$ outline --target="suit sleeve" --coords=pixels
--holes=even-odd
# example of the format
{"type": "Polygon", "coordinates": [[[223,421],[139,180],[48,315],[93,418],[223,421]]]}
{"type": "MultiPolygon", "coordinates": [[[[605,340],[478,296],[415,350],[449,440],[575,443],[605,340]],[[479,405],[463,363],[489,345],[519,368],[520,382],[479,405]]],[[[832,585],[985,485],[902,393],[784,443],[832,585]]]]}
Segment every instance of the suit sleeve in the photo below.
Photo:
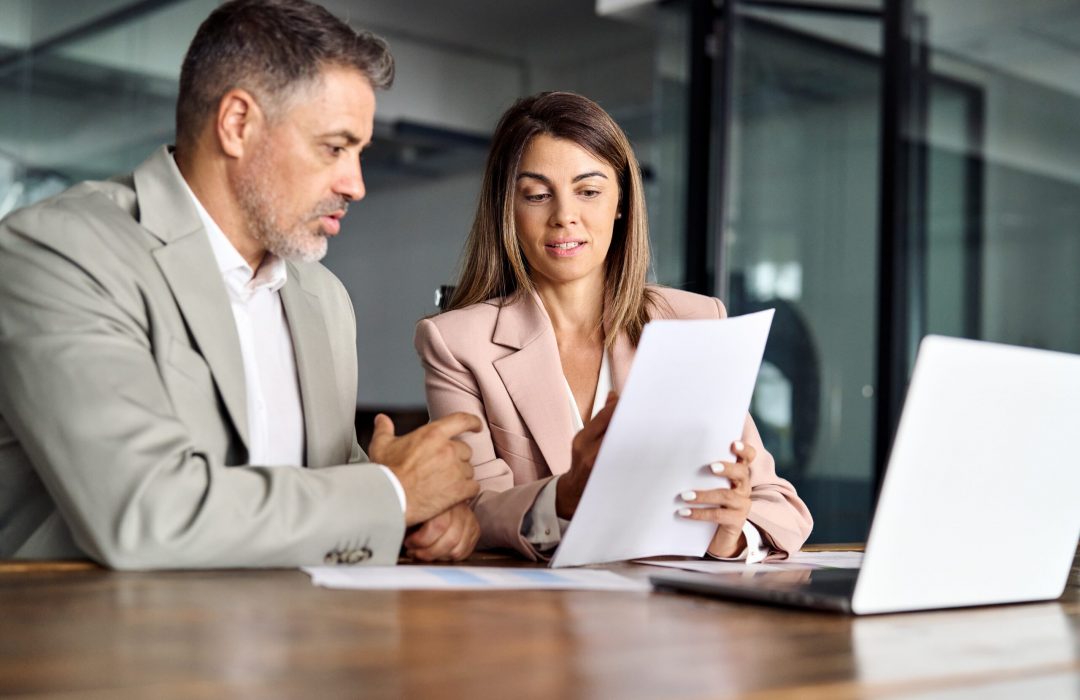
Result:
{"type": "MultiPolygon", "coordinates": [[[[244,567],[292,567],[323,564],[327,558],[369,549],[371,556],[363,563],[394,564],[404,532],[404,518],[391,484],[375,466],[366,465],[339,466],[316,470],[248,466],[227,467],[195,443],[175,412],[156,363],[138,285],[128,278],[125,288],[103,283],[93,269],[116,271],[101,251],[92,261],[88,246],[62,253],[26,234],[27,228],[59,224],[32,213],[0,223],[0,413],[24,449],[80,548],[96,561],[117,569],[244,567]]],[[[69,215],[62,223],[71,236],[93,237],[91,231],[76,230],[69,215]]]]}
{"type": "Polygon", "coordinates": [[[415,346],[425,371],[425,388],[429,413],[432,420],[457,412],[466,412],[480,417],[483,424],[482,433],[465,433],[461,438],[471,449],[475,477],[482,490],[471,505],[480,524],[481,534],[478,546],[483,549],[506,548],[515,550],[533,561],[545,558],[522,534],[523,521],[543,489],[553,476],[515,487],[512,470],[506,462],[496,456],[482,397],[473,373],[459,361],[448,347],[436,324],[425,318],[418,323],[415,339],[415,346]]]}
{"type": "MultiPolygon", "coordinates": [[[[750,466],[751,482],[751,508],[747,519],[759,530],[770,547],[774,550],[769,559],[785,558],[791,553],[799,550],[812,531],[813,521],[808,508],[798,495],[793,485],[776,474],[774,458],[766,449],[751,416],[747,415],[741,440],[755,448],[757,456],[750,466]]],[[[719,319],[727,318],[726,310],[721,300],[715,299],[719,319]]]]}

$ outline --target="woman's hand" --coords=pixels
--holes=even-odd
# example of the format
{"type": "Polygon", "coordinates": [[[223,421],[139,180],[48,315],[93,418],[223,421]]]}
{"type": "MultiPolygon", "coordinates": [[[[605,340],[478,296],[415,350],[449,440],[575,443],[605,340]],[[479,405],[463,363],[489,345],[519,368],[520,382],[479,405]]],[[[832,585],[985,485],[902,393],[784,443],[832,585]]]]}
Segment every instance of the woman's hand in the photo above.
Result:
{"type": "Polygon", "coordinates": [[[573,439],[571,467],[568,472],[560,476],[556,484],[556,513],[559,518],[570,519],[575,512],[597,456],[599,449],[616,406],[618,397],[612,392],[608,394],[604,408],[595,415],[573,439]]]}
{"type": "Polygon", "coordinates": [[[736,457],[736,462],[717,462],[710,465],[710,469],[715,475],[726,478],[730,483],[730,487],[707,490],[687,491],[680,495],[683,501],[698,507],[679,509],[678,515],[685,518],[717,523],[717,530],[708,548],[710,554],[717,557],[726,558],[737,556],[746,546],[745,537],[742,530],[751,506],[750,463],[757,457],[755,448],[740,441],[732,443],[731,451],[736,457]]]}

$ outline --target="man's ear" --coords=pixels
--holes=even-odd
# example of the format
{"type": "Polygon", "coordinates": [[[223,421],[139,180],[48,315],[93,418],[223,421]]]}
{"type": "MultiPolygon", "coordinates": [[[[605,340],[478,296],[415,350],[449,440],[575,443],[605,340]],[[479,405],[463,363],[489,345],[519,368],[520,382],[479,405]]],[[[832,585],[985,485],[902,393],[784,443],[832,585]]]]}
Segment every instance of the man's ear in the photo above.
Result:
{"type": "Polygon", "coordinates": [[[253,136],[265,122],[265,116],[252,94],[245,90],[236,88],[226,93],[219,102],[215,125],[216,136],[223,152],[232,158],[240,158],[250,146],[253,136]]]}

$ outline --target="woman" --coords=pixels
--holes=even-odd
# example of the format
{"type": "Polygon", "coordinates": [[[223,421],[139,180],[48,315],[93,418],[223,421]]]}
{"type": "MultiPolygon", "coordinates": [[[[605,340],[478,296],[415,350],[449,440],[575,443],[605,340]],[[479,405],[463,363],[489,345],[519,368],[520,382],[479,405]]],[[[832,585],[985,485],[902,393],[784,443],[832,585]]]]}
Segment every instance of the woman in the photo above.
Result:
{"type": "MultiPolygon", "coordinates": [[[[462,273],[447,312],[418,323],[415,345],[425,368],[428,405],[432,420],[459,410],[483,417],[484,431],[464,436],[482,491],[473,504],[481,547],[509,547],[534,560],[553,550],[579,499],[615,401],[608,393],[621,391],[644,325],[653,318],[722,319],[726,313],[720,300],[646,284],[649,256],[646,212],[638,163],[622,130],[596,103],[576,94],[554,92],[522,99],[506,112],[495,130],[475,220],[467,242],[462,273]]],[[[784,556],[802,546],[812,527],[810,514],[789,483],[778,477],[750,417],[732,447],[736,462],[716,462],[712,471],[729,479],[732,487],[683,492],[678,516],[715,522],[718,527],[707,552],[721,558],[784,556]]]]}

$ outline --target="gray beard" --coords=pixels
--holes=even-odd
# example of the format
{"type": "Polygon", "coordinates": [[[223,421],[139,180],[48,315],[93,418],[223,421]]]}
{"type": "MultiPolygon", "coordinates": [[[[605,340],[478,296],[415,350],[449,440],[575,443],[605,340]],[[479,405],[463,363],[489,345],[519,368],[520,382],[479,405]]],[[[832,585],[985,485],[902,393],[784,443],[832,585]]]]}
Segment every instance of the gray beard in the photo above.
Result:
{"type": "Polygon", "coordinates": [[[348,202],[339,196],[322,202],[306,216],[301,218],[294,226],[287,227],[277,220],[274,214],[278,209],[279,197],[274,194],[264,173],[269,172],[261,153],[253,159],[251,176],[245,175],[239,183],[237,195],[239,204],[255,238],[269,253],[286,260],[311,263],[320,261],[327,254],[328,238],[321,230],[313,234],[306,225],[320,216],[347,209],[348,202]]]}

